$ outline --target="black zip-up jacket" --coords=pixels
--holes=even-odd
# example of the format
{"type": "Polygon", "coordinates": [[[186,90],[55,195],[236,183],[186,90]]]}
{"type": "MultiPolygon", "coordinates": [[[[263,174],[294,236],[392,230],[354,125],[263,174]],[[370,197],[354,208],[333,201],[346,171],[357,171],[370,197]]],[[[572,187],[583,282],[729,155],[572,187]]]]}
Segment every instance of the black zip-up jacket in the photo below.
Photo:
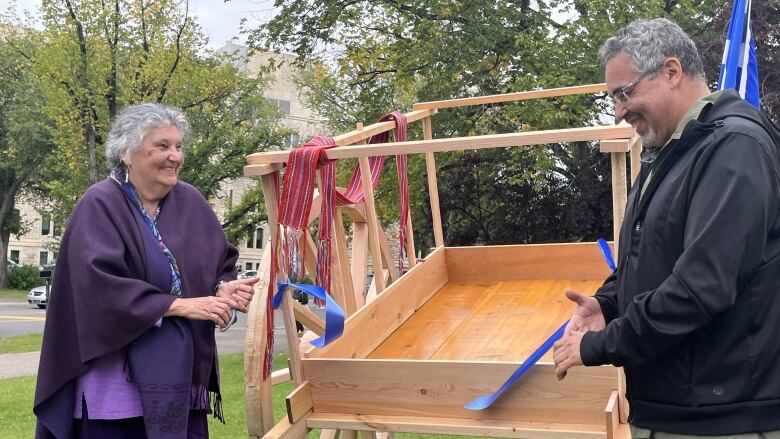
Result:
{"type": "Polygon", "coordinates": [[[674,433],[706,435],[719,435],[780,430],[780,150],[780,132],[765,116],[731,92],[725,92],[684,127],[681,137],[668,143],[650,167],[641,170],[638,183],[632,188],[620,237],[618,269],[605,282],[596,295],[607,322],[606,330],[586,333],[580,346],[584,365],[612,364],[625,367],[631,423],[639,427],[674,433]],[[643,194],[639,193],[650,169],[653,173],[643,194]]]}

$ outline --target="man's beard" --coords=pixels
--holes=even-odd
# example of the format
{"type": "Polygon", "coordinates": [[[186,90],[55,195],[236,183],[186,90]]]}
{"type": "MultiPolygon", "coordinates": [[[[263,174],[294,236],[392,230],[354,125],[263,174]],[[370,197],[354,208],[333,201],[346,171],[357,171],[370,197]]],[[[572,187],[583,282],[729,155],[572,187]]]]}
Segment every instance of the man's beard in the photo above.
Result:
{"type": "Polygon", "coordinates": [[[650,151],[657,151],[661,149],[661,146],[658,145],[657,135],[657,131],[652,127],[648,125],[648,130],[646,134],[640,136],[642,143],[643,148],[650,151]]]}

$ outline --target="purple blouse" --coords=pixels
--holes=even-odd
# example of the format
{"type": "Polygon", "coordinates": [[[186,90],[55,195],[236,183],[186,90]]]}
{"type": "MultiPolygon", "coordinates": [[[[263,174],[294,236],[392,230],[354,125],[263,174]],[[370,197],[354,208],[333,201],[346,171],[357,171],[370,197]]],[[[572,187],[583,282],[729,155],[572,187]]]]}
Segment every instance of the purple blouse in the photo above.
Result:
{"type": "MultiPolygon", "coordinates": [[[[129,376],[129,370],[126,366],[126,348],[120,350],[95,359],[89,366],[88,370],[76,380],[74,396],[74,407],[73,418],[82,419],[82,400],[87,401],[89,419],[115,420],[143,416],[140,394],[129,376]]],[[[192,395],[201,395],[201,401],[193,401],[192,409],[208,409],[207,393],[203,386],[192,384],[192,395]]],[[[161,323],[161,318],[154,326],[159,327],[161,323]]]]}

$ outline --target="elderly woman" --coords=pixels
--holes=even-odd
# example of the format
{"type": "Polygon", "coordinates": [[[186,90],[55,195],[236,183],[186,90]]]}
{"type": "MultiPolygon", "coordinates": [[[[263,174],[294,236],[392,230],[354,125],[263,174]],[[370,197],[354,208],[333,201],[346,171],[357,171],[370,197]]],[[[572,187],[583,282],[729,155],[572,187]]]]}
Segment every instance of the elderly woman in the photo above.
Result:
{"type": "Polygon", "coordinates": [[[218,220],[203,196],[193,187],[177,179],[184,161],[183,142],[189,124],[180,111],[157,104],[141,104],[126,109],[116,118],[106,144],[106,157],[111,170],[109,178],[90,187],[72,213],[61,245],[44,335],[34,409],[38,421],[36,437],[75,438],[208,438],[206,412],[222,417],[214,325],[227,326],[233,308],[244,312],[252,296],[254,279],[235,280],[237,251],[228,243],[218,220]]]}

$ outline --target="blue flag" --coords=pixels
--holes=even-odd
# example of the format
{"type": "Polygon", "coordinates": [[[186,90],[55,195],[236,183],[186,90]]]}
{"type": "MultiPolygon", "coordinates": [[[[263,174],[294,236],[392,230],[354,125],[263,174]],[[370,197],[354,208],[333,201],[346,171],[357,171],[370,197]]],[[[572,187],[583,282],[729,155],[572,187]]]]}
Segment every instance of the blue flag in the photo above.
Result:
{"type": "Polygon", "coordinates": [[[718,90],[729,89],[736,89],[745,100],[760,109],[760,101],[758,79],[758,71],[755,44],[752,33],[750,20],[751,0],[734,0],[718,83],[718,90]]]}

